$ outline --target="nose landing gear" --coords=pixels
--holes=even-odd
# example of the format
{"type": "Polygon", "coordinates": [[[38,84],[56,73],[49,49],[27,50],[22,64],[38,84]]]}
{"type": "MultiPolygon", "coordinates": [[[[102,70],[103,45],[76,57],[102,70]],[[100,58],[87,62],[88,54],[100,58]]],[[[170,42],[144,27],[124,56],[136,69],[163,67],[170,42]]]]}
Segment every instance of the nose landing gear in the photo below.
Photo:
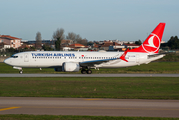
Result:
{"type": "Polygon", "coordinates": [[[19,70],[19,74],[22,74],[23,72],[23,70],[19,70]]]}
{"type": "Polygon", "coordinates": [[[15,67],[15,66],[12,68],[17,69],[19,70],[19,74],[22,74],[23,72],[22,68],[20,67],[15,67]]]}

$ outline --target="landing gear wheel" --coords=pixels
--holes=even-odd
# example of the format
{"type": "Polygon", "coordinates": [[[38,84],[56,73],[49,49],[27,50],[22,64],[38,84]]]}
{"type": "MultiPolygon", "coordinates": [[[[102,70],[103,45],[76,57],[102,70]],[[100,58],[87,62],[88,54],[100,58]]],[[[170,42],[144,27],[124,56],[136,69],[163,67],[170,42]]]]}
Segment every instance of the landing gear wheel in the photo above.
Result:
{"type": "Polygon", "coordinates": [[[87,74],[91,74],[93,72],[89,69],[87,70],[86,71],[87,74]]]}
{"type": "Polygon", "coordinates": [[[24,72],[21,70],[20,69],[19,74],[22,74],[24,72]]]}
{"type": "Polygon", "coordinates": [[[86,74],[86,70],[82,69],[81,72],[82,74],[86,74]]]}

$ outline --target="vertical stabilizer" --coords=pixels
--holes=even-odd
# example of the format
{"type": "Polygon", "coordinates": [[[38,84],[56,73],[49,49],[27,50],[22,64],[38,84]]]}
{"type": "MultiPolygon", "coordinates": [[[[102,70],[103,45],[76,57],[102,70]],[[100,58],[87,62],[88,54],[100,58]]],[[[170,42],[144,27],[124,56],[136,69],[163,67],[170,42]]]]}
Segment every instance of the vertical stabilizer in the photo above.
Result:
{"type": "Polygon", "coordinates": [[[165,23],[159,23],[158,25],[153,31],[147,38],[140,47],[130,50],[129,52],[136,52],[151,53],[158,53],[160,46],[160,45],[162,38],[165,26],[165,23]]]}

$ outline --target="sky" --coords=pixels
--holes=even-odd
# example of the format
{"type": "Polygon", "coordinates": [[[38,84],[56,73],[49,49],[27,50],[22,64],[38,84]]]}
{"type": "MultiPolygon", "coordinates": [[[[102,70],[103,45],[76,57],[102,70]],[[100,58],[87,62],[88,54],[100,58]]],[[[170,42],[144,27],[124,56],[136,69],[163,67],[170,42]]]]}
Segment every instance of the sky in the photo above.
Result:
{"type": "Polygon", "coordinates": [[[144,41],[147,37],[160,22],[165,22],[166,25],[163,37],[163,41],[168,41],[171,36],[179,36],[179,0],[0,0],[1,5],[0,10],[0,35],[9,35],[20,38],[24,40],[35,40],[36,35],[37,31],[41,33],[42,39],[47,40],[53,39],[52,38],[53,33],[59,28],[63,28],[65,31],[66,36],[69,32],[73,32],[90,41],[114,40],[117,39],[121,41],[135,41],[140,40],[144,41]]]}

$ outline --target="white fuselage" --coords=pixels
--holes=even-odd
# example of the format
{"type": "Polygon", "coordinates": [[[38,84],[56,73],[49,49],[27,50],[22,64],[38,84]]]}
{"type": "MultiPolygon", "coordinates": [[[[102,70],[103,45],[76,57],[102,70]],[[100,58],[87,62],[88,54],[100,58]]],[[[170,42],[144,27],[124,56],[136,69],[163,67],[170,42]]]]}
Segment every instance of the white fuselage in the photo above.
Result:
{"type": "MultiPolygon", "coordinates": [[[[86,52],[70,51],[64,52],[66,51],[33,51],[29,52],[24,52],[15,54],[11,57],[5,60],[4,62],[12,66],[19,67],[37,67],[41,68],[46,67],[60,67],[65,62],[71,62],[78,63],[86,61],[90,61],[97,60],[118,58],[125,52],[86,52]]],[[[129,52],[128,52],[125,58],[129,61],[128,62],[118,59],[103,63],[94,65],[94,67],[99,68],[113,68],[126,67],[138,65],[146,63],[146,64],[150,62],[160,58],[164,56],[162,55],[152,58],[148,58],[149,53],[129,52]]]]}

